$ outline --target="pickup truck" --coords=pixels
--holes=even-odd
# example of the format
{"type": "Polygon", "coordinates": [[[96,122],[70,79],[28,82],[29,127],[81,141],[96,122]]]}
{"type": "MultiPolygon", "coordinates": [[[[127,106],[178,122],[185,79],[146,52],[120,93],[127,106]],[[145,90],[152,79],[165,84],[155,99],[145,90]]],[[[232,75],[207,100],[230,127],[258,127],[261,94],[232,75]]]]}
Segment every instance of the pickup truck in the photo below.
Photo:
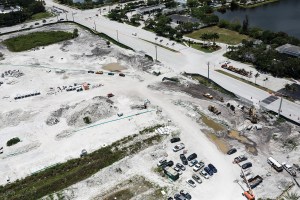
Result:
{"type": "Polygon", "coordinates": [[[291,166],[285,163],[282,163],[283,168],[288,172],[291,176],[296,177],[296,173],[295,169],[291,166]]]}
{"type": "Polygon", "coordinates": [[[180,144],[174,146],[173,151],[176,152],[181,150],[185,148],[185,147],[184,143],[180,143],[180,144]]]}
{"type": "Polygon", "coordinates": [[[248,159],[247,158],[245,155],[241,155],[239,156],[234,158],[234,163],[239,163],[244,161],[248,159]]]}

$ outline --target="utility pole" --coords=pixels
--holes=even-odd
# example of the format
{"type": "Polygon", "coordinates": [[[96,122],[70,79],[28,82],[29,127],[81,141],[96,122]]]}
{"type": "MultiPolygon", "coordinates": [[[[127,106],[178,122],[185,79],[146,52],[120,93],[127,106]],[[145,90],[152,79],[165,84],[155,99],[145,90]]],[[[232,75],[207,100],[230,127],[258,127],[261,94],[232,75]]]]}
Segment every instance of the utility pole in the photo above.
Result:
{"type": "Polygon", "coordinates": [[[278,119],[280,116],[282,104],[283,99],[281,95],[280,103],[278,111],[278,119]]]}
{"type": "Polygon", "coordinates": [[[117,36],[117,40],[119,43],[118,31],[119,30],[116,30],[117,36]]]}
{"type": "Polygon", "coordinates": [[[155,57],[156,59],[155,60],[157,61],[157,45],[155,45],[155,57]]]}
{"type": "Polygon", "coordinates": [[[67,14],[65,11],[66,19],[66,21],[68,21],[67,14]]]}
{"type": "Polygon", "coordinates": [[[207,62],[208,68],[208,79],[210,82],[209,72],[210,74],[210,65],[209,67],[210,63],[208,62],[207,62]]]}

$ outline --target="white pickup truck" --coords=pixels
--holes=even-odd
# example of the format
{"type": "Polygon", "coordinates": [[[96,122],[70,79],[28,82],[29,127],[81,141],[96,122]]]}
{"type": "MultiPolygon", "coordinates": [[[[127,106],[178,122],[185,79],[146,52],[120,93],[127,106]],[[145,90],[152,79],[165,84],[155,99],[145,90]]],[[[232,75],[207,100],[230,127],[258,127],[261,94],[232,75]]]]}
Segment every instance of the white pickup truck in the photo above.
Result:
{"type": "Polygon", "coordinates": [[[296,177],[296,171],[292,166],[287,164],[285,162],[283,163],[282,164],[283,167],[291,176],[296,177]]]}

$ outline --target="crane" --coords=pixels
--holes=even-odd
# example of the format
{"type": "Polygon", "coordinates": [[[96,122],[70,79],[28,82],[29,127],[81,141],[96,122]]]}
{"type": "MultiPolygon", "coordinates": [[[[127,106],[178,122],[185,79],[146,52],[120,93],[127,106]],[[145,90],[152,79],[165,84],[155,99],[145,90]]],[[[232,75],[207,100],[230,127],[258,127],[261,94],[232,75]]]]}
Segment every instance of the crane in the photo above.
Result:
{"type": "Polygon", "coordinates": [[[237,163],[238,165],[241,169],[242,175],[245,182],[248,188],[248,191],[244,190],[243,197],[244,195],[247,199],[248,200],[255,200],[255,196],[253,190],[252,190],[250,185],[247,179],[243,169],[241,167],[239,163],[237,163]]]}

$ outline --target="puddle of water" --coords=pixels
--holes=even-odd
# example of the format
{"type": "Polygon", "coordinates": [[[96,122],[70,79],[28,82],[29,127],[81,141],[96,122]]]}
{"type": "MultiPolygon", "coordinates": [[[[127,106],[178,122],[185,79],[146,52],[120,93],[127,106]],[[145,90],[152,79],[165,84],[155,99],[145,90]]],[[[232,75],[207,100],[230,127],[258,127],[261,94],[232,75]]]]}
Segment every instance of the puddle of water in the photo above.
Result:
{"type": "Polygon", "coordinates": [[[228,137],[229,137],[233,139],[238,140],[238,141],[246,146],[246,151],[247,151],[252,154],[255,155],[259,154],[258,153],[257,150],[255,146],[255,144],[253,144],[253,142],[246,137],[239,134],[239,132],[235,130],[231,130],[230,132],[229,130],[228,137]]]}
{"type": "Polygon", "coordinates": [[[227,129],[222,125],[218,123],[211,119],[210,119],[204,115],[202,115],[201,119],[203,123],[207,125],[207,126],[211,128],[215,131],[217,132],[219,131],[223,131],[227,129]]]}
{"type": "Polygon", "coordinates": [[[104,70],[111,71],[121,71],[126,69],[127,68],[123,66],[118,63],[111,63],[107,64],[102,67],[104,70]]]}
{"type": "Polygon", "coordinates": [[[205,130],[202,130],[206,135],[217,147],[222,153],[226,154],[229,149],[230,149],[229,145],[225,139],[217,137],[217,136],[209,131],[205,130]]]}

